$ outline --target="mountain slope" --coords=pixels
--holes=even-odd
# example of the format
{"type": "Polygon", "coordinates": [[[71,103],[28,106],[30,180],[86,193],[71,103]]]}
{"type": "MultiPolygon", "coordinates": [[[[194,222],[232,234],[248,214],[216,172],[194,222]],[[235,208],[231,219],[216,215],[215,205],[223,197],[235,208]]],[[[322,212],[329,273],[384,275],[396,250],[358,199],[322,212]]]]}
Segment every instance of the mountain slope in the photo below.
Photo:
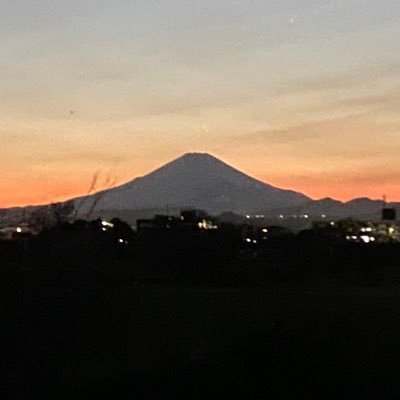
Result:
{"type": "MultiPolygon", "coordinates": [[[[83,197],[72,199],[77,209],[77,216],[84,218],[119,216],[124,219],[134,221],[139,218],[148,217],[167,209],[176,212],[183,208],[200,208],[216,214],[228,211],[243,215],[258,213],[266,214],[271,217],[277,217],[281,214],[289,216],[306,214],[319,219],[323,214],[330,218],[354,218],[379,220],[384,202],[365,198],[354,199],[348,202],[343,202],[329,198],[313,200],[300,193],[288,190],[283,190],[264,183],[245,174],[209,154],[189,153],[172,161],[143,177],[135,179],[121,186],[83,197]]],[[[49,206],[41,206],[0,209],[0,226],[7,226],[28,221],[34,213],[45,212],[49,206]]],[[[400,216],[400,203],[389,203],[388,207],[396,208],[400,216]]]]}
{"type": "Polygon", "coordinates": [[[118,209],[122,210],[135,209],[163,208],[168,207],[176,208],[189,207],[201,208],[211,212],[221,212],[225,211],[248,212],[257,211],[262,209],[285,208],[294,207],[311,200],[303,194],[288,190],[282,190],[250,177],[209,154],[195,153],[188,153],[143,177],[136,179],[121,186],[90,196],[83,203],[82,210],[89,210],[93,201],[97,201],[96,210],[118,209]]]}

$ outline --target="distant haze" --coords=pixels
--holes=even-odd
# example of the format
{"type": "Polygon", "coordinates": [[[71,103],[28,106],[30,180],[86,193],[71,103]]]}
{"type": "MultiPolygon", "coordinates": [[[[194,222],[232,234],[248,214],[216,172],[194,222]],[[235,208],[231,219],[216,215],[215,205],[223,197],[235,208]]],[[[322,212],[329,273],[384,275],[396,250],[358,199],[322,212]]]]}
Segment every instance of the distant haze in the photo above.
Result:
{"type": "Polygon", "coordinates": [[[2,0],[0,6],[0,41],[2,57],[0,68],[0,207],[45,203],[82,195],[89,190],[94,175],[98,176],[97,190],[141,176],[186,152],[209,152],[264,182],[303,193],[313,198],[331,197],[343,200],[358,197],[382,198],[385,193],[389,200],[400,200],[400,164],[398,160],[400,145],[400,2],[396,0],[201,0],[78,0],[61,1],[39,0],[2,0]]]}

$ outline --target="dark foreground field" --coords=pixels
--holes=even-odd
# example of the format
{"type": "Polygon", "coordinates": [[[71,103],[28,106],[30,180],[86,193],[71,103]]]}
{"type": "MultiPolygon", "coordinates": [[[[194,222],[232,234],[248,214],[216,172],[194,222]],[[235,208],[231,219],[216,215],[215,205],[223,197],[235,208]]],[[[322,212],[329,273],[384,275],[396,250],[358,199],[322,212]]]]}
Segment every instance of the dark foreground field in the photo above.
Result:
{"type": "Polygon", "coordinates": [[[224,288],[177,286],[129,281],[125,283],[95,282],[91,276],[74,273],[41,273],[25,272],[21,275],[3,277],[1,284],[4,314],[1,330],[1,357],[6,369],[4,380],[6,386],[1,398],[42,398],[46,395],[56,399],[87,399],[158,398],[163,399],[252,398],[385,399],[400,399],[400,284],[385,280],[376,285],[341,279],[319,278],[303,283],[282,284],[266,287],[224,288]]]}

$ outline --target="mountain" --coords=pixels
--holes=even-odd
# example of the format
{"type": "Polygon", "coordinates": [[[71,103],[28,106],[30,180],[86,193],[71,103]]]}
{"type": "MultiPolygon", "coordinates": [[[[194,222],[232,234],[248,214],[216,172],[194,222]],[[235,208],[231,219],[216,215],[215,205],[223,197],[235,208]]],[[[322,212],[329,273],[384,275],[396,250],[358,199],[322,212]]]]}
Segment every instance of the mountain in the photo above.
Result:
{"type": "MultiPolygon", "coordinates": [[[[315,200],[295,191],[280,189],[260,181],[249,176],[211,155],[200,153],[188,153],[146,175],[114,188],[71,200],[63,204],[73,202],[77,211],[77,217],[94,218],[100,216],[106,218],[117,216],[133,224],[137,219],[151,217],[155,214],[168,212],[177,213],[183,208],[196,208],[205,210],[212,214],[235,213],[240,215],[253,214],[264,214],[275,219],[281,215],[289,216],[309,215],[311,220],[320,218],[323,214],[328,218],[337,219],[350,217],[364,219],[379,220],[384,201],[359,198],[347,202],[343,202],[329,198],[315,200]]],[[[52,209],[47,206],[37,206],[35,207],[19,207],[0,210],[0,226],[7,226],[30,220],[33,216],[52,209]]],[[[391,203],[387,205],[400,211],[400,203],[391,203]]]]}
{"type": "Polygon", "coordinates": [[[366,220],[377,221],[381,219],[382,211],[384,207],[395,208],[400,216],[400,203],[397,202],[387,203],[381,200],[374,200],[367,198],[358,198],[345,202],[340,201],[329,198],[319,200],[310,200],[299,206],[291,208],[282,208],[273,210],[273,215],[280,214],[289,216],[300,215],[308,215],[314,219],[319,219],[324,215],[330,218],[335,219],[352,218],[366,220]]]}
{"type": "Polygon", "coordinates": [[[211,155],[200,153],[188,153],[167,164],[143,177],[135,179],[118,187],[111,189],[86,197],[76,200],[81,213],[87,212],[94,207],[96,211],[104,210],[172,209],[187,208],[199,208],[214,213],[229,211],[241,213],[249,213],[264,209],[287,208],[295,207],[312,200],[301,193],[280,189],[262,182],[243,173],[211,155]]]}

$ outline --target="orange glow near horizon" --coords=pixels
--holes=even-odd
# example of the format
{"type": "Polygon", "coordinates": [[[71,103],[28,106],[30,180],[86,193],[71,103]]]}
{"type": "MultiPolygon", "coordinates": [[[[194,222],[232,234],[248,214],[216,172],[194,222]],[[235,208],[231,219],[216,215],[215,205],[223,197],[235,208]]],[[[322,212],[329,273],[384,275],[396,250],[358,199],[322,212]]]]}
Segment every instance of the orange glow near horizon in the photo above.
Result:
{"type": "Polygon", "coordinates": [[[326,198],[330,198],[346,202],[358,198],[369,198],[375,200],[382,200],[385,195],[388,202],[397,202],[400,198],[400,184],[391,186],[383,184],[377,183],[364,184],[356,181],[350,181],[338,183],[327,183],[326,181],[316,184],[310,180],[310,182],[304,181],[291,182],[291,180],[284,180],[282,185],[280,187],[301,192],[314,200],[318,200],[326,198]]]}
{"type": "MultiPolygon", "coordinates": [[[[271,175],[263,175],[262,166],[253,165],[248,167],[248,162],[238,163],[243,164],[243,168],[238,167],[235,163],[230,160],[229,164],[241,170],[247,174],[266,183],[279,188],[293,190],[300,192],[315,200],[328,197],[343,201],[347,201],[360,197],[368,197],[372,199],[381,199],[385,193],[388,197],[389,202],[399,200],[400,185],[395,182],[389,182],[378,175],[370,177],[364,176],[353,177],[349,176],[323,177],[316,177],[311,175],[307,177],[290,174],[290,167],[286,166],[282,175],[276,169],[271,175]]],[[[0,193],[0,208],[5,208],[18,206],[39,205],[66,200],[87,194],[94,176],[94,172],[87,170],[81,171],[77,168],[75,173],[71,167],[68,172],[68,177],[62,175],[62,169],[54,169],[50,171],[42,172],[41,177],[29,178],[29,176],[16,178],[11,182],[2,182],[0,193]],[[59,177],[56,179],[51,175],[55,173],[59,177]]],[[[129,181],[137,177],[142,176],[161,166],[161,163],[156,163],[152,160],[142,160],[142,164],[133,169],[137,172],[134,177],[126,167],[120,176],[111,174],[110,179],[110,171],[99,171],[95,191],[103,190],[129,181]]],[[[163,163],[169,161],[163,159],[163,163]]]]}
{"type": "Polygon", "coordinates": [[[360,0],[333,1],[311,0],[303,2],[288,0],[284,2],[209,0],[116,1],[21,2],[8,0],[2,6],[0,16],[0,43],[3,55],[0,71],[0,208],[54,202],[86,194],[94,174],[101,173],[98,189],[105,189],[108,175],[119,184],[144,175],[187,152],[208,152],[249,175],[272,185],[301,192],[315,199],[329,197],[344,200],[359,197],[382,198],[383,193],[392,201],[400,200],[400,167],[398,160],[400,145],[400,101],[399,2],[367,2],[360,13],[360,0]]]}
{"type": "Polygon", "coordinates": [[[43,205],[66,200],[81,195],[83,187],[73,184],[69,185],[62,182],[58,183],[34,182],[28,182],[24,181],[19,184],[15,181],[13,185],[6,185],[2,187],[0,198],[0,208],[19,207],[34,205],[43,205]]]}

